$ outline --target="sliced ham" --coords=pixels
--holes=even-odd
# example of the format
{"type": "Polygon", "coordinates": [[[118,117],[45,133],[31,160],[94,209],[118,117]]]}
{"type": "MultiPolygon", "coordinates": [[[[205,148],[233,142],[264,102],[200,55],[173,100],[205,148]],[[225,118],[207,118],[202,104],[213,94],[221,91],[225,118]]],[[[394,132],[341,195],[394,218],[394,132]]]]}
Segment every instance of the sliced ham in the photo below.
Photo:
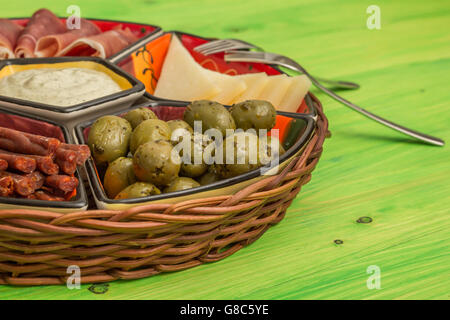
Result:
{"type": "Polygon", "coordinates": [[[66,27],[62,21],[50,11],[46,9],[40,9],[34,13],[27,25],[21,33],[17,41],[17,45],[15,49],[15,57],[35,57],[34,53],[37,41],[42,37],[49,35],[63,33],[67,31],[66,27]]]}
{"type": "Polygon", "coordinates": [[[15,57],[14,50],[16,43],[17,39],[23,28],[17,24],[7,19],[0,19],[0,59],[10,59],[15,57]]]}
{"type": "Polygon", "coordinates": [[[80,38],[96,35],[101,33],[101,30],[93,23],[85,19],[81,19],[80,24],[80,29],[75,29],[68,31],[64,33],[53,35],[48,35],[40,38],[37,42],[35,52],[36,57],[48,57],[57,56],[60,52],[71,44],[76,40],[80,38]]]}
{"type": "Polygon", "coordinates": [[[110,30],[100,34],[88,37],[84,37],[77,40],[60,52],[57,56],[97,56],[103,58],[107,58],[123,49],[139,39],[128,28],[124,30],[118,29],[110,30]]]}

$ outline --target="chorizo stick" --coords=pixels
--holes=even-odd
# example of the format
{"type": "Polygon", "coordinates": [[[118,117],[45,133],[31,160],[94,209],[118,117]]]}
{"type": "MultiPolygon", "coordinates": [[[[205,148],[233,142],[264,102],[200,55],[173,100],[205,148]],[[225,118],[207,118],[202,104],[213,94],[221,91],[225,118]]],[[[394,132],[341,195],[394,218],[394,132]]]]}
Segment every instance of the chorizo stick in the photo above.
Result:
{"type": "Polygon", "coordinates": [[[71,199],[75,194],[76,196],[76,189],[75,189],[71,192],[67,193],[59,189],[56,189],[48,187],[44,185],[39,191],[43,191],[50,195],[61,198],[65,199],[66,201],[71,199]]]}
{"type": "Polygon", "coordinates": [[[51,138],[38,135],[35,135],[15,130],[7,128],[0,127],[0,148],[10,151],[25,154],[32,154],[44,156],[53,155],[56,151],[61,142],[55,138],[51,138]]]}
{"type": "Polygon", "coordinates": [[[35,192],[34,195],[38,200],[51,201],[64,201],[66,200],[62,197],[57,196],[47,192],[40,190],[39,190],[35,192]]]}
{"type": "Polygon", "coordinates": [[[38,171],[35,171],[31,173],[24,176],[27,177],[29,177],[33,183],[33,187],[35,190],[39,189],[44,185],[45,179],[44,175],[38,171]]]}
{"type": "Polygon", "coordinates": [[[62,148],[58,148],[56,152],[56,162],[60,168],[63,172],[69,175],[73,175],[76,170],[77,166],[77,154],[75,151],[67,149],[62,148]]]}
{"type": "Polygon", "coordinates": [[[90,149],[87,145],[80,145],[61,143],[61,144],[59,148],[63,148],[63,149],[75,151],[77,155],[77,165],[83,165],[88,158],[91,156],[90,149]]]}
{"type": "Polygon", "coordinates": [[[58,174],[59,172],[59,168],[57,164],[53,161],[52,157],[48,156],[28,155],[24,155],[0,149],[0,160],[2,154],[13,155],[20,157],[24,157],[32,159],[36,162],[36,166],[38,170],[47,175],[51,175],[58,174]]]}
{"type": "Polygon", "coordinates": [[[1,178],[0,179],[0,196],[5,197],[12,195],[14,191],[14,183],[12,178],[8,176],[6,176],[1,178]]]}
{"type": "Polygon", "coordinates": [[[29,157],[23,155],[11,153],[9,152],[4,152],[0,150],[0,158],[8,163],[8,167],[25,173],[29,173],[33,172],[36,168],[36,160],[33,159],[29,157]]]}
{"type": "Polygon", "coordinates": [[[4,171],[0,171],[0,178],[7,177],[11,177],[13,181],[14,185],[14,191],[18,194],[23,196],[27,196],[31,194],[35,191],[34,186],[35,184],[30,177],[28,177],[4,171]]]}
{"type": "Polygon", "coordinates": [[[52,188],[56,190],[60,190],[66,193],[72,192],[78,186],[79,182],[77,178],[75,177],[70,176],[66,175],[52,175],[54,176],[50,176],[46,177],[45,182],[44,184],[48,187],[52,188]]]}
{"type": "Polygon", "coordinates": [[[55,175],[59,173],[59,167],[53,160],[51,156],[46,156],[30,155],[30,157],[36,160],[36,164],[38,169],[43,173],[47,175],[55,175]]]}
{"type": "Polygon", "coordinates": [[[3,171],[7,169],[8,167],[8,162],[2,159],[0,159],[0,171],[3,171]]]}

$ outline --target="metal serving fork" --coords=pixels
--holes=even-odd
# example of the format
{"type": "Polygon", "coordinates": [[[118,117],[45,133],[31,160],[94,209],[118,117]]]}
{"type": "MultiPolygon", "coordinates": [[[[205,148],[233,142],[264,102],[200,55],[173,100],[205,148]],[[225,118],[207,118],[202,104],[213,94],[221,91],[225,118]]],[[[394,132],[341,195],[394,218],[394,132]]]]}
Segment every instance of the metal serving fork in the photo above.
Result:
{"type": "MultiPolygon", "coordinates": [[[[259,51],[264,51],[263,49],[257,46],[247,42],[241,40],[235,39],[219,39],[217,40],[213,40],[206,43],[198,46],[194,48],[194,51],[198,52],[204,55],[209,55],[221,52],[225,52],[233,50],[250,49],[255,49],[259,51]]],[[[355,83],[346,81],[338,81],[332,80],[316,77],[317,80],[323,83],[327,84],[331,87],[337,89],[357,89],[361,86],[355,83]]]]}
{"type": "Polygon", "coordinates": [[[233,51],[225,55],[225,61],[235,61],[250,62],[263,63],[277,65],[305,74],[310,79],[314,85],[334,99],[371,119],[399,132],[430,144],[441,146],[445,144],[443,140],[438,138],[415,131],[392,122],[363,109],[338,95],[321,85],[318,80],[309,74],[303,67],[293,60],[284,56],[278,54],[263,52],[237,51],[233,51]]]}

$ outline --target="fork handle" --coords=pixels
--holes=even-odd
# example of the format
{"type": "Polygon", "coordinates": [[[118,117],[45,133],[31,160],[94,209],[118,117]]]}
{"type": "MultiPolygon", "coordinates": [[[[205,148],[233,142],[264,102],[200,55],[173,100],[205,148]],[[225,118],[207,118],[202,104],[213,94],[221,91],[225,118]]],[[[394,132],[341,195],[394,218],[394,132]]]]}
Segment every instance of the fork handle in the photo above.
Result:
{"type": "Polygon", "coordinates": [[[352,90],[361,88],[360,87],[360,85],[353,82],[337,80],[333,80],[316,77],[316,79],[322,83],[325,83],[332,87],[333,87],[337,89],[352,89],[352,90]]]}
{"type": "Polygon", "coordinates": [[[314,85],[334,99],[339,102],[364,115],[369,118],[390,128],[404,134],[425,142],[431,144],[439,146],[442,146],[446,143],[441,139],[436,137],[421,133],[397,124],[385,119],[370,112],[356,105],[333,92],[328,89],[322,85],[301,66],[297,63],[294,64],[283,64],[284,67],[291,69],[295,71],[299,71],[303,73],[311,80],[314,85]]]}

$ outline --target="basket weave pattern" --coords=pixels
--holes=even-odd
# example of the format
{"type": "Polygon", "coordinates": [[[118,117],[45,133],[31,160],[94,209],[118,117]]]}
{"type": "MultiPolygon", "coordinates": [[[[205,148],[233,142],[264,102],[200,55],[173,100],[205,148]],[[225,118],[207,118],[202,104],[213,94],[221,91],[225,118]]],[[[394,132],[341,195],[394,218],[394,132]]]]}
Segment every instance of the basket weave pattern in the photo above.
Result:
{"type": "Polygon", "coordinates": [[[174,204],[152,204],[135,207],[126,211],[94,210],[64,214],[37,210],[0,210],[0,284],[25,285],[65,284],[68,276],[67,268],[73,264],[81,268],[81,283],[107,282],[118,279],[133,279],[147,277],[163,272],[172,272],[223,259],[256,240],[271,226],[282,220],[287,209],[303,185],[309,182],[313,171],[320,157],[324,140],[328,133],[328,123],[319,101],[313,97],[318,113],[317,128],[312,138],[302,153],[291,161],[278,175],[269,176],[249,186],[234,194],[186,201],[174,204]]]}

